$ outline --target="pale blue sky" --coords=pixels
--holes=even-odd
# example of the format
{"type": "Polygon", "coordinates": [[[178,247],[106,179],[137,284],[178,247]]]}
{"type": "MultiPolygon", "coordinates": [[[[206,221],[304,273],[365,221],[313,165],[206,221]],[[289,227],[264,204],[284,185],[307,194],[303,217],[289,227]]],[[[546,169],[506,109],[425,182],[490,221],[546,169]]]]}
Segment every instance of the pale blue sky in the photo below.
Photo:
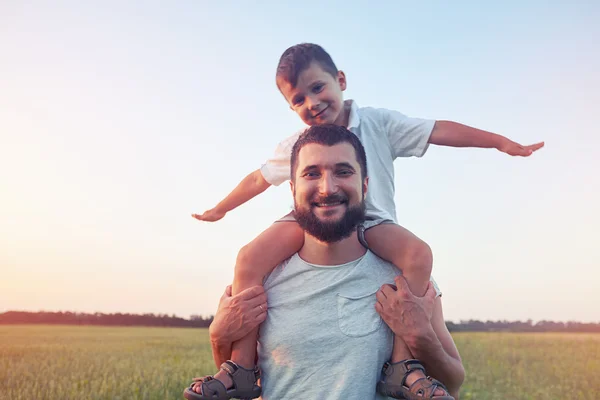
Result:
{"type": "Polygon", "coordinates": [[[592,1],[550,6],[547,2],[506,2],[483,5],[479,2],[285,2],[182,1],[174,2],[3,2],[0,8],[0,312],[11,309],[174,313],[181,316],[213,313],[225,285],[232,280],[236,251],[292,206],[288,184],[274,188],[214,224],[196,222],[189,215],[210,208],[270,155],[278,142],[303,126],[275,88],[274,73],[278,58],[287,47],[300,42],[316,42],[325,47],[348,78],[347,96],[362,105],[388,107],[412,116],[454,120],[505,135],[524,144],[545,140],[547,147],[528,159],[515,159],[493,150],[431,148],[423,158],[396,160],[398,220],[430,244],[435,252],[434,274],[443,290],[446,319],[535,319],[600,321],[596,292],[600,280],[598,247],[600,219],[599,140],[596,120],[600,106],[600,5],[592,1]]]}

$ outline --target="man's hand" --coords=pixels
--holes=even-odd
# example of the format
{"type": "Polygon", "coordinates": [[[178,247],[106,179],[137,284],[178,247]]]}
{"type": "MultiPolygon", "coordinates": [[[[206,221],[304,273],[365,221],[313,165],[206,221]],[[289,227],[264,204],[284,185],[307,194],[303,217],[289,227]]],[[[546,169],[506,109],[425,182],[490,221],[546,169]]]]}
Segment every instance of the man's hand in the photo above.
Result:
{"type": "Polygon", "coordinates": [[[512,156],[518,156],[527,157],[544,146],[544,142],[540,142],[532,145],[524,146],[517,143],[508,139],[504,139],[498,147],[498,150],[512,156]]]}
{"type": "Polygon", "coordinates": [[[424,297],[417,297],[410,290],[407,282],[405,278],[398,275],[395,279],[397,289],[390,285],[383,285],[376,295],[377,301],[375,308],[382,318],[394,333],[396,335],[406,339],[419,337],[425,332],[431,330],[431,320],[436,292],[430,281],[424,297]]]}
{"type": "Polygon", "coordinates": [[[211,340],[219,342],[232,343],[244,337],[266,319],[267,311],[267,297],[262,286],[255,286],[247,289],[234,296],[231,295],[231,286],[227,286],[225,292],[221,298],[219,304],[215,317],[209,328],[211,340]]]}
{"type": "Polygon", "coordinates": [[[192,214],[192,217],[197,219],[201,221],[210,222],[214,222],[219,220],[223,218],[226,214],[225,212],[220,211],[215,208],[214,208],[207,211],[206,211],[202,214],[192,214]]]}

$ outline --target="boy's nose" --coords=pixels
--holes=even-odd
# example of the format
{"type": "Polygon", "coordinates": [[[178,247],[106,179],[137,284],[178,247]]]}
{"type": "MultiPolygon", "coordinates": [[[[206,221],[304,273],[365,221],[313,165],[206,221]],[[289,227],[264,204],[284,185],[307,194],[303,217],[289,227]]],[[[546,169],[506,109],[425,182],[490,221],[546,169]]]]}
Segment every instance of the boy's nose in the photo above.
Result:
{"type": "Polygon", "coordinates": [[[314,110],[318,110],[320,103],[320,101],[316,98],[309,97],[308,102],[308,107],[311,111],[314,110]]]}

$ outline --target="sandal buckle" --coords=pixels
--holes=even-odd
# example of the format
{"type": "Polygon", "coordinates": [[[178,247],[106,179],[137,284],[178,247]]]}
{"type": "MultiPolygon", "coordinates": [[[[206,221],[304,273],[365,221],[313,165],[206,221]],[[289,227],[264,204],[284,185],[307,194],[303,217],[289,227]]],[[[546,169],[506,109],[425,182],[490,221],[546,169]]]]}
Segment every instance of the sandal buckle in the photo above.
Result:
{"type": "Polygon", "coordinates": [[[388,376],[392,373],[391,364],[389,362],[385,362],[382,368],[382,372],[387,376],[388,376]]]}

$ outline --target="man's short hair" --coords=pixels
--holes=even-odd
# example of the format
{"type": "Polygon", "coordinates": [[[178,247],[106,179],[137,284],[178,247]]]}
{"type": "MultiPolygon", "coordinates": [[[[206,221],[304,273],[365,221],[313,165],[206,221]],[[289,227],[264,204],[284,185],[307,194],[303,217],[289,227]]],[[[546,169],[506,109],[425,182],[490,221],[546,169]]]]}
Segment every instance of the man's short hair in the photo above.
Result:
{"type": "Polygon", "coordinates": [[[303,43],[287,48],[280,58],[276,74],[276,81],[279,88],[281,80],[288,83],[295,87],[298,81],[299,75],[310,66],[312,62],[317,62],[325,72],[331,74],[334,78],[337,77],[338,70],[331,57],[321,46],[310,43],[303,43]]]}
{"type": "Polygon", "coordinates": [[[297,168],[299,151],[306,145],[311,144],[317,144],[327,146],[333,146],[340,143],[347,143],[351,144],[355,151],[356,159],[361,169],[361,176],[363,180],[368,176],[367,172],[366,157],[364,148],[357,136],[344,127],[332,124],[325,124],[321,125],[315,125],[310,127],[302,134],[299,137],[292,149],[291,158],[291,181],[295,182],[295,173],[297,168]]]}

